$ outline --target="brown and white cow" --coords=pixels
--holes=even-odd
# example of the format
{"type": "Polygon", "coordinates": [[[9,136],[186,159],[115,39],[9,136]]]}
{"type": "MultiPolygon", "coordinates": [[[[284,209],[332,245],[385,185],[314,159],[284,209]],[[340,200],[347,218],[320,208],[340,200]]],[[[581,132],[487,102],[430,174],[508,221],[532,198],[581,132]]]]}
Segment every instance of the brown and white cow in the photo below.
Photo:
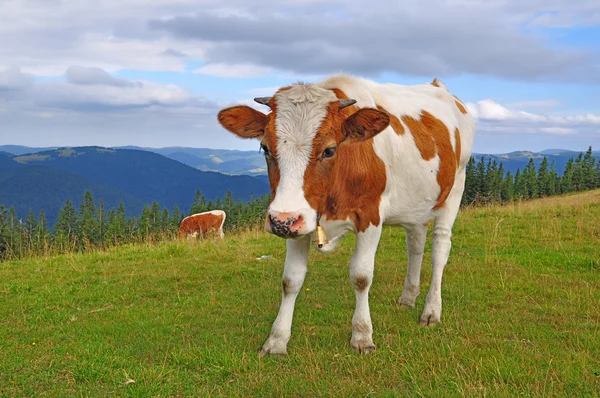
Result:
{"type": "Polygon", "coordinates": [[[179,237],[195,238],[201,236],[214,230],[218,233],[220,238],[224,239],[223,227],[226,217],[226,213],[221,210],[214,210],[205,212],[193,214],[183,219],[180,225],[179,232],[179,237]]]}
{"type": "Polygon", "coordinates": [[[352,323],[351,345],[362,354],[374,351],[368,296],[373,277],[375,257],[383,225],[399,225],[405,228],[408,253],[408,269],[399,303],[413,307],[420,290],[420,274],[428,222],[434,218],[432,245],[432,280],[420,321],[424,326],[439,323],[442,309],[441,286],[442,274],[450,253],[452,228],[458,212],[465,181],[465,168],[471,153],[475,132],[474,120],[460,101],[437,78],[431,83],[412,86],[379,83],[346,75],[337,75],[315,84],[298,83],[278,90],[273,97],[255,99],[271,108],[269,115],[247,106],[224,108],[217,117],[223,127],[240,137],[259,139],[266,158],[271,189],[271,202],[267,210],[266,230],[287,239],[287,251],[282,282],[283,292],[280,310],[260,354],[285,354],[290,336],[295,301],[305,278],[311,235],[320,222],[330,242],[318,250],[325,252],[332,251],[343,235],[350,231],[357,234],[355,251],[350,262],[350,279],[355,291],[356,305],[352,323]]]}

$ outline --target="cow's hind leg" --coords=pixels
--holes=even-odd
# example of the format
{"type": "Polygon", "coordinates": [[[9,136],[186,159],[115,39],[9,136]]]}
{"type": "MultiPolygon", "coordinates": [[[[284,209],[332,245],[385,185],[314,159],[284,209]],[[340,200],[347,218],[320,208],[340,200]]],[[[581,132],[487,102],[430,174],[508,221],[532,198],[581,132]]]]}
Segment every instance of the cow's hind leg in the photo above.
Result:
{"type": "Polygon", "coordinates": [[[465,176],[463,171],[461,175],[457,178],[455,185],[444,206],[438,210],[438,214],[435,219],[432,241],[432,276],[430,288],[426,298],[424,309],[420,319],[420,324],[428,326],[434,325],[440,322],[442,309],[441,285],[443,272],[449,256],[451,248],[451,237],[453,225],[459,210],[462,195],[464,188],[464,180],[465,176]]]}
{"type": "Polygon", "coordinates": [[[269,338],[264,344],[260,353],[260,357],[269,354],[287,354],[287,344],[291,336],[291,331],[292,321],[296,298],[303,284],[307,270],[308,255],[310,247],[310,235],[298,240],[287,240],[287,248],[286,257],[282,281],[282,299],[278,315],[272,326],[269,338]]]}
{"type": "Polygon", "coordinates": [[[398,303],[409,307],[414,307],[417,298],[420,292],[420,283],[421,269],[425,243],[427,234],[427,226],[422,224],[417,224],[406,228],[406,243],[408,255],[408,266],[402,294],[398,300],[398,303]]]}
{"type": "Polygon", "coordinates": [[[381,234],[381,225],[376,227],[371,225],[366,231],[357,234],[356,248],[353,256],[350,262],[350,279],[355,290],[356,302],[355,312],[352,321],[352,334],[351,343],[352,347],[362,354],[368,354],[375,350],[375,346],[372,339],[372,325],[371,321],[368,297],[371,284],[373,279],[375,255],[381,234]]]}

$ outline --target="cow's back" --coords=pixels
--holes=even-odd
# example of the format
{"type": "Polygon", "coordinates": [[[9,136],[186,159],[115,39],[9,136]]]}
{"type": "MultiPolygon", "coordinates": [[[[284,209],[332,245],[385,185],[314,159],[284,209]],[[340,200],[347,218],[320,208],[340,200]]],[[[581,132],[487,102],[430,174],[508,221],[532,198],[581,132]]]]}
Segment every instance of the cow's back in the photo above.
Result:
{"type": "Polygon", "coordinates": [[[432,83],[410,86],[404,86],[392,83],[382,84],[345,75],[333,77],[321,83],[322,87],[339,89],[346,96],[355,100],[358,107],[373,107],[387,112],[390,117],[390,126],[374,138],[373,145],[376,153],[383,161],[386,167],[386,187],[381,201],[380,212],[386,224],[411,224],[430,219],[434,211],[444,206],[446,200],[456,182],[464,181],[465,168],[471,155],[475,130],[474,121],[463,103],[449,92],[443,84],[436,79],[432,83]]]}
{"type": "Polygon", "coordinates": [[[222,227],[225,221],[226,213],[221,210],[214,210],[205,212],[193,214],[183,219],[180,225],[179,234],[180,236],[204,234],[214,229],[220,233],[222,233],[222,227]]]}

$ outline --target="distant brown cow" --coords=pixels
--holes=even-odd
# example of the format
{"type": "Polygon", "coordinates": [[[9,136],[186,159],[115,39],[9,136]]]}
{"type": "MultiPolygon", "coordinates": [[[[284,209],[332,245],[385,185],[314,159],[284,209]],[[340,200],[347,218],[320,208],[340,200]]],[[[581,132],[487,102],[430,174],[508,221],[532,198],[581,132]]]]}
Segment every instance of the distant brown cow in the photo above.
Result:
{"type": "Polygon", "coordinates": [[[183,219],[180,225],[179,233],[179,237],[195,238],[199,235],[201,236],[213,230],[217,231],[221,239],[225,238],[222,228],[227,214],[221,210],[214,210],[212,211],[204,212],[191,215],[183,219]]]}

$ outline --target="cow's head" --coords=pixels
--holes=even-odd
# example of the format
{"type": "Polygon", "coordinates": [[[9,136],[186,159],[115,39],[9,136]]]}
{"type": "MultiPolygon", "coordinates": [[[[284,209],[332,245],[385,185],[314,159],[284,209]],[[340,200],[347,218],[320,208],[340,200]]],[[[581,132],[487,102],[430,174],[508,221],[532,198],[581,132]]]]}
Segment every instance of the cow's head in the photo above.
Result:
{"type": "Polygon", "coordinates": [[[268,209],[265,225],[267,231],[284,238],[294,238],[303,236],[316,230],[318,216],[323,212],[329,189],[337,177],[336,166],[344,152],[344,147],[372,138],[388,126],[389,118],[386,113],[372,108],[359,109],[353,105],[356,101],[349,99],[339,90],[328,90],[313,84],[299,84],[279,90],[273,97],[257,98],[256,101],[271,108],[271,112],[266,115],[248,106],[235,106],[221,110],[218,115],[219,123],[226,129],[240,137],[258,139],[266,159],[271,190],[271,202],[268,209]]]}

